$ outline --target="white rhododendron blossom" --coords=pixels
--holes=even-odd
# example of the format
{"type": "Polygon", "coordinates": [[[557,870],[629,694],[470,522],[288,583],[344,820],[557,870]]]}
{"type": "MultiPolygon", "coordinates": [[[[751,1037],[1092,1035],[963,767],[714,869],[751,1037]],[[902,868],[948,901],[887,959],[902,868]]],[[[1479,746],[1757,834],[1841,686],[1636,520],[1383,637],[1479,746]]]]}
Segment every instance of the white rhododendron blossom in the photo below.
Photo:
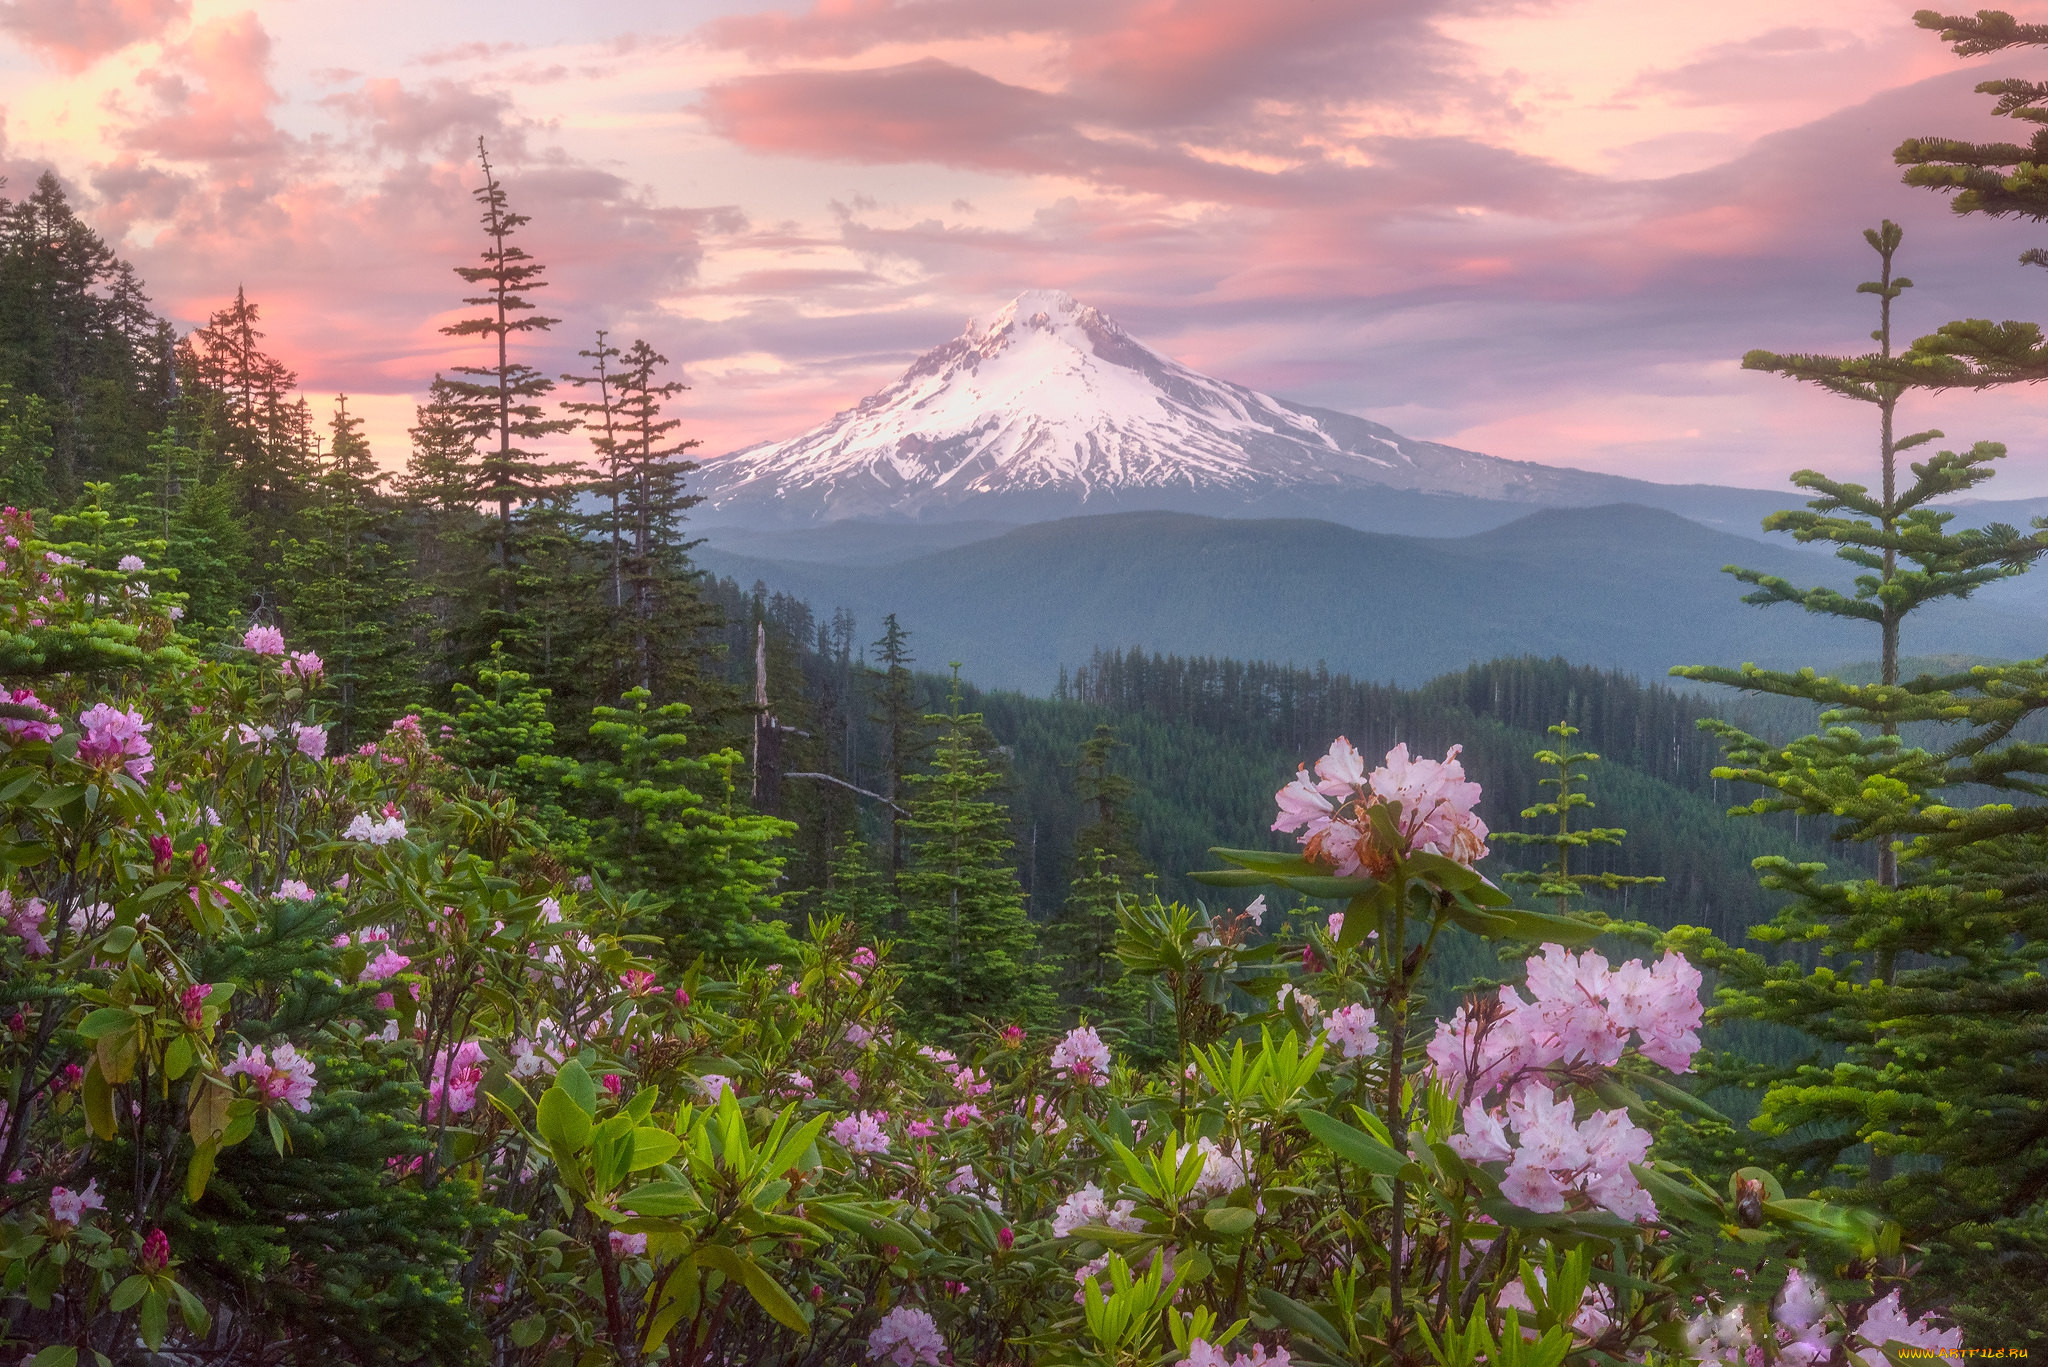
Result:
{"type": "Polygon", "coordinates": [[[1121,1200],[1113,1208],[1107,1204],[1103,1190],[1094,1183],[1089,1183],[1063,1200],[1054,1215],[1053,1230],[1056,1237],[1066,1238],[1082,1226],[1097,1225],[1119,1230],[1132,1231],[1142,1229],[1142,1222],[1135,1217],[1135,1200],[1121,1200]]]}
{"type": "Polygon", "coordinates": [[[936,1367],[944,1361],[946,1346],[931,1315],[923,1309],[899,1305],[885,1314],[869,1337],[866,1353],[872,1362],[890,1364],[894,1367],[936,1367]]]}

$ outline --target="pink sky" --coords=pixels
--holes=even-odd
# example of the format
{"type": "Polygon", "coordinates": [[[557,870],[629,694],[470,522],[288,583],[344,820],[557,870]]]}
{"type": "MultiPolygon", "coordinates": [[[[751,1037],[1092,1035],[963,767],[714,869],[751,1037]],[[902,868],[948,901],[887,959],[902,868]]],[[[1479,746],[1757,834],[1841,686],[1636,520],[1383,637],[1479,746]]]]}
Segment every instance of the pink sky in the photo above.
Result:
{"type": "MultiPolygon", "coordinates": [[[[1958,61],[1898,7],[1853,0],[1685,5],[1627,0],[745,0],[567,6],[535,0],[238,4],[193,0],[0,0],[0,161],[14,193],[52,166],[174,319],[190,325],[245,285],[317,407],[346,390],[388,463],[399,463],[412,408],[436,369],[474,359],[436,331],[459,311],[454,265],[475,255],[473,143],[485,135],[553,283],[542,301],[562,322],[531,359],[559,373],[598,328],[654,342],[694,385],[684,413],[708,454],[797,433],[892,379],[912,357],[1026,287],[1065,287],[1172,356],[1217,375],[1493,454],[1673,481],[1774,485],[1794,468],[1863,469],[1871,426],[1854,406],[1738,370],[1745,349],[1854,349],[1874,320],[1852,287],[1872,273],[1857,231],[1887,215],[1907,225],[1905,335],[1957,316],[2042,316],[2048,279],[2013,262],[2047,232],[1951,217],[1937,197],[1898,186],[1889,150],[1906,135],[2008,136],[1970,86],[1993,75],[2043,76],[2041,54],[1958,61]]],[[[1923,403],[1908,421],[2012,446],[2003,493],[2048,494],[2048,420],[2034,391],[1923,403]]]]}

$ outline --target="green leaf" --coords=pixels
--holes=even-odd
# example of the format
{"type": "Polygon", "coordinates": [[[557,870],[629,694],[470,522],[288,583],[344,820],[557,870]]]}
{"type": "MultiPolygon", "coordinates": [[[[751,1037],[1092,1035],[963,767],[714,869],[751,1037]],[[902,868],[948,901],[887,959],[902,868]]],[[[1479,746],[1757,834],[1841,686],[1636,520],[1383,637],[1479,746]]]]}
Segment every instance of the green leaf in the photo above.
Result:
{"type": "Polygon", "coordinates": [[[164,1075],[166,1080],[174,1082],[183,1077],[190,1069],[194,1061],[194,1048],[189,1035],[181,1033],[167,1048],[164,1061],[164,1075]]]}
{"type": "Polygon", "coordinates": [[[135,1018],[126,1008],[109,1006],[96,1009],[85,1017],[76,1028],[76,1032],[84,1039],[92,1041],[113,1030],[130,1026],[135,1018]]]}
{"type": "Polygon", "coordinates": [[[1631,1168],[1644,1188],[1657,1204],[1660,1213],[1668,1219],[1674,1212],[1674,1208],[1699,1221],[1718,1223],[1725,1219],[1725,1210],[1710,1195],[1658,1170],[1654,1166],[1632,1164],[1631,1168]]]}
{"type": "Polygon", "coordinates": [[[289,1148],[289,1142],[283,1125],[277,1113],[267,1109],[264,1114],[275,1150],[280,1157],[284,1156],[289,1148]]]}
{"type": "Polygon", "coordinates": [[[1276,881],[1272,876],[1251,870],[1232,869],[1191,871],[1187,876],[1193,880],[1204,885],[1228,888],[1238,888],[1268,885],[1276,881]]]}
{"type": "Polygon", "coordinates": [[[1631,1077],[1631,1081],[1641,1090],[1647,1092],[1655,1099],[1673,1107],[1706,1118],[1733,1125],[1726,1115],[1696,1095],[1659,1077],[1645,1074],[1631,1077]]]}
{"type": "Polygon", "coordinates": [[[515,1346],[522,1348],[530,1348],[540,1341],[546,1329],[546,1316],[536,1312],[514,1323],[509,1335],[515,1346]]]}
{"type": "Polygon", "coordinates": [[[95,1059],[88,1064],[81,1088],[82,1105],[88,1125],[94,1135],[103,1141],[111,1140],[116,1132],[112,1090],[95,1059]]]}
{"type": "Polygon", "coordinates": [[[1297,852],[1251,850],[1211,847],[1207,853],[1243,869],[1279,876],[1310,874],[1319,871],[1306,857],[1297,852]]]}
{"type": "Polygon", "coordinates": [[[698,1263],[723,1272],[728,1279],[743,1284],[761,1307],[782,1324],[801,1335],[809,1335],[810,1325],[797,1304],[769,1274],[751,1259],[724,1245],[701,1245],[692,1256],[698,1263]]]}
{"type": "Polygon", "coordinates": [[[160,1349],[168,1327],[168,1299],[162,1291],[152,1287],[142,1300],[138,1318],[138,1331],[146,1346],[154,1353],[160,1349]]]}
{"type": "Polygon", "coordinates": [[[76,1367],[78,1350],[72,1345],[51,1345],[39,1351],[33,1358],[28,1361],[25,1367],[76,1367]]]}
{"type": "Polygon", "coordinates": [[[597,1109],[597,1086],[578,1060],[571,1059],[562,1065],[556,1076],[555,1086],[563,1090],[587,1116],[594,1117],[597,1109]]]}
{"type": "Polygon", "coordinates": [[[572,1094],[560,1086],[559,1081],[542,1095],[537,1111],[537,1128],[550,1147],[558,1166],[563,1166],[588,1145],[592,1132],[592,1111],[579,1105],[572,1094]]]}
{"type": "Polygon", "coordinates": [[[1348,1356],[1348,1347],[1343,1338],[1329,1321],[1308,1306],[1269,1288],[1259,1290],[1259,1299],[1269,1314],[1296,1331],[1308,1335],[1341,1357],[1348,1356]]]}
{"type": "Polygon", "coordinates": [[[1512,907],[1503,907],[1486,913],[1507,923],[1507,928],[1498,933],[1504,937],[1536,942],[1555,942],[1565,946],[1590,944],[1606,931],[1604,927],[1566,916],[1512,907]]]}
{"type": "Polygon", "coordinates": [[[624,1195],[618,1203],[622,1209],[646,1216],[671,1216],[698,1210],[703,1206],[695,1188],[683,1183],[661,1181],[643,1184],[624,1195]]]}
{"type": "Polygon", "coordinates": [[[151,1284],[149,1277],[138,1273],[130,1275],[118,1286],[109,1301],[109,1308],[116,1313],[124,1312],[134,1306],[149,1291],[151,1284]]]}
{"type": "Polygon", "coordinates": [[[1298,1114],[1301,1122],[1317,1140],[1341,1158],[1369,1171],[1392,1177],[1399,1173],[1409,1162],[1403,1155],[1369,1135],[1323,1113],[1305,1110],[1298,1114]]]}
{"type": "Polygon", "coordinates": [[[681,1149],[681,1140],[671,1133],[655,1127],[641,1126],[633,1130],[630,1136],[631,1146],[626,1168],[630,1172],[643,1171],[666,1162],[681,1149]]]}
{"type": "Polygon", "coordinates": [[[213,1171],[218,1150],[218,1142],[212,1138],[195,1145],[194,1153],[188,1165],[185,1187],[187,1203],[196,1203],[202,1198],[213,1171]]]}
{"type": "Polygon", "coordinates": [[[1258,1218],[1256,1211],[1247,1208],[1227,1206],[1205,1210],[1203,1216],[1204,1223],[1211,1231],[1227,1238],[1241,1237],[1252,1229],[1258,1218]]]}

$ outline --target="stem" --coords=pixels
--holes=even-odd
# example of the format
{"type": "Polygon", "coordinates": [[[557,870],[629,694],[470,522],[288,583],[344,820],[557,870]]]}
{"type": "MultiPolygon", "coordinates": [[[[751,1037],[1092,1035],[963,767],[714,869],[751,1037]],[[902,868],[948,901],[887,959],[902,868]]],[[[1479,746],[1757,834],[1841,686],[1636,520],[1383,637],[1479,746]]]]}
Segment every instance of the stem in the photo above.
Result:
{"type": "MultiPolygon", "coordinates": [[[[1408,1139],[1402,1093],[1404,1077],[1403,1065],[1408,1004],[1408,984],[1405,957],[1407,880],[1404,872],[1397,870],[1393,884],[1395,896],[1392,923],[1381,947],[1391,972],[1388,1071],[1383,1116],[1398,1154],[1407,1155],[1408,1139]]],[[[1405,1219],[1405,1183],[1397,1176],[1391,1185],[1392,1221],[1389,1237],[1389,1309],[1390,1339],[1398,1341],[1404,1302],[1403,1278],[1405,1219]]]]}

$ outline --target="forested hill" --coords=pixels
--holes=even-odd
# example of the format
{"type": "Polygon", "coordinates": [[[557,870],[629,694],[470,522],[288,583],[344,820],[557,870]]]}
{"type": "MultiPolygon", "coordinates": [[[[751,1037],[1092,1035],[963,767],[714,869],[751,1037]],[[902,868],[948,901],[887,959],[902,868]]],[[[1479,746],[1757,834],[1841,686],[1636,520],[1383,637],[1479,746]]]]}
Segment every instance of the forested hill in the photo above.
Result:
{"type": "MultiPolygon", "coordinates": [[[[1862,860],[1867,852],[1824,847],[1786,818],[1730,820],[1726,808],[1745,798],[1711,777],[1719,748],[1695,723],[1713,714],[1776,733],[1797,719],[1756,714],[1739,695],[1703,697],[1557,659],[1521,658],[1482,663],[1411,689],[1359,681],[1343,674],[1227,659],[1169,656],[1104,650],[1065,673],[1053,698],[968,686],[965,698],[1007,753],[1018,862],[1035,917],[1050,919],[1068,896],[1076,838],[1090,815],[1074,784],[1077,753],[1100,724],[1112,726],[1124,747],[1116,764],[1137,786],[1131,809],[1139,850],[1169,896],[1212,896],[1183,875],[1208,864],[1210,846],[1283,847],[1271,830],[1274,791],[1341,733],[1371,755],[1404,740],[1419,755],[1462,743],[1468,771],[1487,788],[1481,811],[1495,830],[1528,828],[1517,813],[1542,798],[1534,752],[1550,744],[1546,726],[1562,720],[1581,728],[1581,743],[1604,756],[1591,781],[1599,823],[1629,829],[1625,845],[1592,853],[1587,870],[1664,876],[1667,885],[1595,903],[1661,924],[1696,923],[1733,937],[1768,915],[1775,902],[1757,886],[1750,862],[1761,854],[1798,852],[1803,859],[1862,860]]],[[[738,684],[751,668],[753,621],[768,625],[771,706],[802,733],[786,740],[785,768],[827,771],[871,792],[888,788],[886,746],[872,704],[878,679],[855,641],[877,629],[844,613],[822,621],[799,599],[714,580],[710,594],[727,616],[727,669],[738,684]]],[[[882,809],[834,785],[796,781],[783,785],[782,809],[801,823],[793,884],[823,886],[833,837],[858,820],[873,838],[882,809]]],[[[923,670],[916,675],[921,709],[941,710],[948,680],[923,670]]],[[[1533,863],[1498,846],[1489,871],[1533,863]]]]}

